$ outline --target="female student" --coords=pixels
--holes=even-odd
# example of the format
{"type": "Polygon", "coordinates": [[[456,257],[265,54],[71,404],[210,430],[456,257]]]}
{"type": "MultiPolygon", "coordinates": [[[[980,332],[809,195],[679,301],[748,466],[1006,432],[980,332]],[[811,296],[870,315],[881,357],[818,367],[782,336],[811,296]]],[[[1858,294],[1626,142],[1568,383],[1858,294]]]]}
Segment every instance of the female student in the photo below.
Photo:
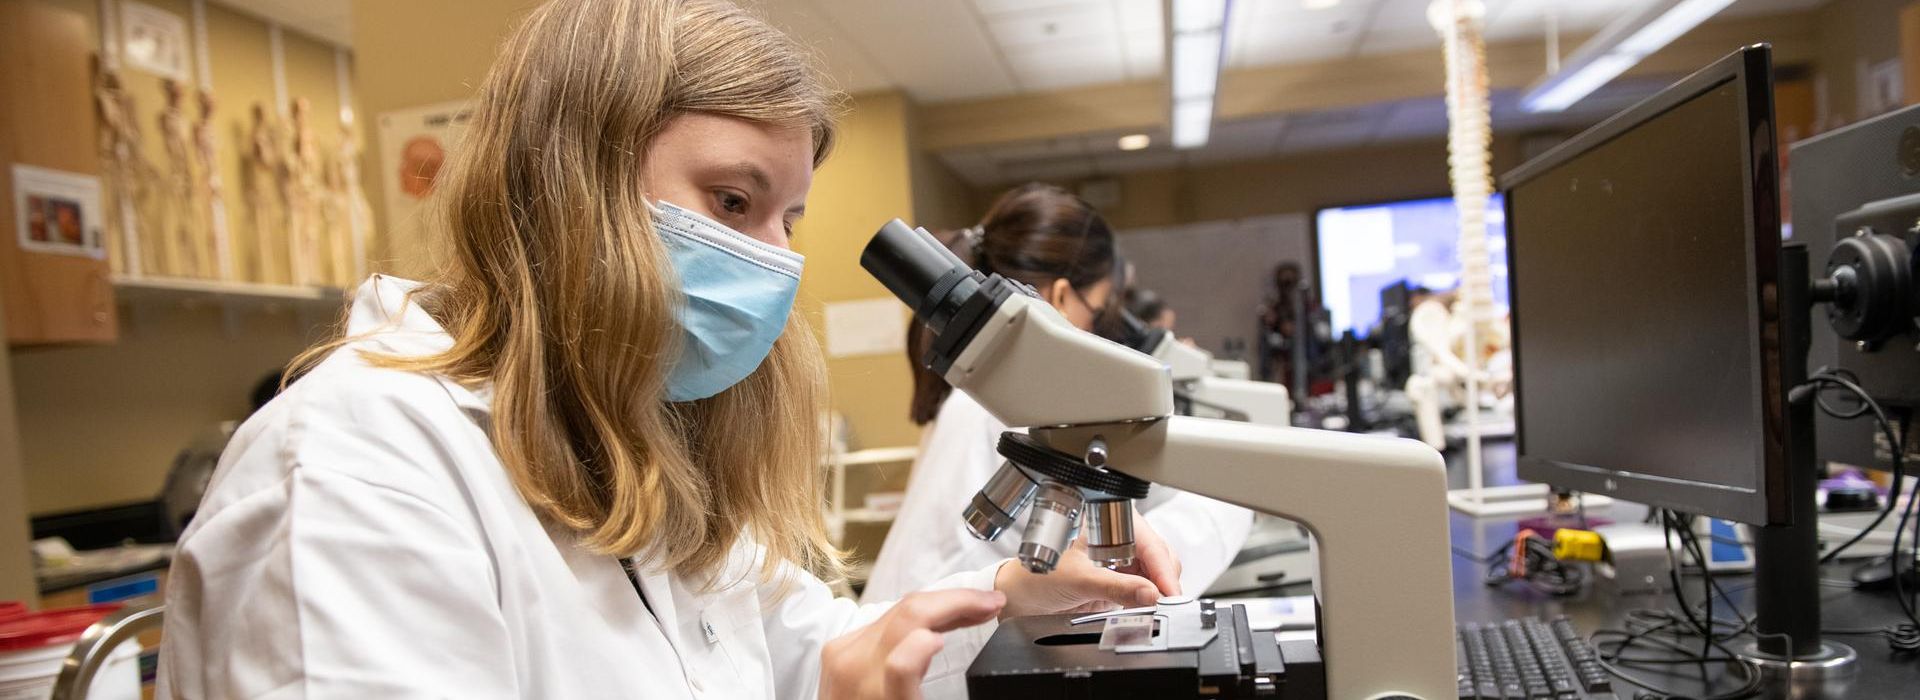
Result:
{"type": "Polygon", "coordinates": [[[1045,577],[997,562],[959,573],[893,605],[860,607],[828,592],[841,566],[823,533],[818,430],[825,372],[810,330],[789,315],[803,260],[787,248],[816,167],[829,152],[836,102],[791,41],[741,10],[713,0],[556,0],[533,11],[506,42],[474,101],[473,120],[429,202],[429,223],[448,255],[426,283],[376,276],[356,292],[344,337],[306,355],[307,374],[238,429],[173,565],[161,671],[162,697],[588,698],[916,697],[922,678],[963,671],[998,617],[1150,602],[1173,585],[1165,548],[1148,548],[1149,579],[1102,570],[1080,555],[1045,577]]]}
{"type": "MultiPolygon", "coordinates": [[[[991,543],[978,540],[964,528],[961,514],[973,496],[1005,460],[994,449],[1007,428],[967,395],[953,391],[938,375],[918,369],[910,417],[925,429],[904,502],[886,538],[863,594],[863,600],[888,600],[947,576],[1016,555],[1023,524],[1017,524],[991,543]]],[[[960,233],[949,247],[982,272],[995,273],[1031,286],[1073,324],[1087,331],[1103,325],[1110,305],[1120,303],[1124,290],[1116,288],[1117,257],[1112,233],[1104,219],[1080,198],[1052,185],[1029,184],[1006,193],[993,205],[980,226],[960,233]]],[[[1156,485],[1141,503],[1142,515],[1134,521],[1150,523],[1180,560],[1180,588],[1198,595],[1228,568],[1253,526],[1250,510],[1156,485]]],[[[928,339],[917,328],[907,351],[916,363],[928,339]]]]}

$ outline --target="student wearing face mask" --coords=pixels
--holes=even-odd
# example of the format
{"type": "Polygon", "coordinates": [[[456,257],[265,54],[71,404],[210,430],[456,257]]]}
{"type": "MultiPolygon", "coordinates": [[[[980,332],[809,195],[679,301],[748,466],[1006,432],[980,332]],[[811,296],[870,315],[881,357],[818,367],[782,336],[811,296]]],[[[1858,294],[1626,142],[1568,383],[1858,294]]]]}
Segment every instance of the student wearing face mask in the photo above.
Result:
{"type": "Polygon", "coordinates": [[[160,697],[577,698],[918,697],[922,680],[957,681],[1000,617],[1149,602],[1176,586],[1163,550],[1146,550],[1147,578],[1099,569],[1080,554],[1043,577],[1002,561],[981,563],[890,605],[861,606],[829,593],[843,566],[823,533],[820,420],[826,375],[812,332],[790,312],[804,261],[787,247],[816,168],[829,152],[837,102],[790,40],[736,7],[712,0],[555,0],[532,11],[510,36],[475,99],[472,121],[427,204],[430,227],[450,252],[435,277],[418,282],[375,276],[356,291],[344,336],[313,349],[297,365],[307,373],[238,429],[178,550],[172,572],[160,672],[160,697]]]}
{"type": "MultiPolygon", "coordinates": [[[[945,576],[1016,555],[1024,520],[990,543],[976,539],[963,526],[962,511],[1004,460],[995,450],[1001,433],[1009,429],[964,393],[955,392],[943,379],[917,364],[930,338],[916,327],[908,343],[909,362],[916,362],[915,391],[909,417],[925,428],[904,501],[887,536],[862,595],[864,601],[891,600],[945,576]]],[[[949,247],[976,269],[1026,283],[1080,329],[1106,328],[1109,309],[1123,300],[1113,234],[1104,219],[1081,199],[1053,185],[1029,184],[1006,193],[992,206],[980,226],[950,236],[949,247]]],[[[1158,534],[1151,546],[1170,548],[1181,566],[1180,589],[1198,595],[1226,570],[1250,533],[1252,512],[1222,502],[1156,485],[1140,504],[1141,518],[1158,534]]]]}

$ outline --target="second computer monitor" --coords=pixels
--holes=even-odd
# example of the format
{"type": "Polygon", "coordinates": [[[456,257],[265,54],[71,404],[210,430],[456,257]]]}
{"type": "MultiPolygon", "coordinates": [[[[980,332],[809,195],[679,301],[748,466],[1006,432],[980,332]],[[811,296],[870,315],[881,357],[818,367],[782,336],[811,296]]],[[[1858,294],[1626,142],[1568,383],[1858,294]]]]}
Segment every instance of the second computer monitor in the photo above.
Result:
{"type": "Polygon", "coordinates": [[[1771,301],[1780,236],[1769,48],[1746,47],[1502,177],[1507,209],[1521,478],[1755,524],[1778,523],[1785,517],[1782,398],[1771,301]]]}

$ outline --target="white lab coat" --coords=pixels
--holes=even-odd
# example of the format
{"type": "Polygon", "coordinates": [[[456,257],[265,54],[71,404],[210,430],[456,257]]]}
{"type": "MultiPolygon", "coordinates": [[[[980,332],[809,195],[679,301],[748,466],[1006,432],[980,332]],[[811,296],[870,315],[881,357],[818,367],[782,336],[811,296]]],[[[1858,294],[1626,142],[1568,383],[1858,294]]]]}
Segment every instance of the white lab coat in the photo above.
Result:
{"type": "MultiPolygon", "coordinates": [[[[955,391],[945,400],[933,422],[925,429],[904,500],[884,543],[862,595],[862,601],[889,601],[952,573],[975,569],[1016,555],[1026,518],[1022,517],[991,543],[978,540],[965,529],[961,516],[967,504],[1004,461],[995,451],[1001,434],[1009,429],[963,392],[955,391]]],[[[1199,595],[1229,567],[1253,527],[1251,510],[1155,484],[1139,505],[1142,516],[1166,541],[1182,565],[1181,585],[1183,592],[1199,595]]]]}
{"type": "MultiPolygon", "coordinates": [[[[800,572],[785,598],[772,585],[743,581],[710,592],[642,560],[637,561],[645,605],[616,558],[589,553],[570,533],[544,526],[508,480],[488,438],[490,394],[427,375],[369,367],[353,349],[418,354],[449,346],[451,339],[420,308],[402,301],[412,282],[375,276],[356,294],[348,333],[377,333],[335,353],[241,426],[228,448],[195,520],[182,537],[172,571],[160,672],[161,698],[810,698],[816,694],[822,644],[874,619],[887,607],[836,599],[820,580],[800,572]]],[[[928,678],[955,682],[994,628],[990,624],[949,634],[928,678]]],[[[992,588],[992,564],[942,580],[938,587],[992,588]]],[[[758,550],[742,543],[729,561],[735,572],[751,566],[758,550]]]]}

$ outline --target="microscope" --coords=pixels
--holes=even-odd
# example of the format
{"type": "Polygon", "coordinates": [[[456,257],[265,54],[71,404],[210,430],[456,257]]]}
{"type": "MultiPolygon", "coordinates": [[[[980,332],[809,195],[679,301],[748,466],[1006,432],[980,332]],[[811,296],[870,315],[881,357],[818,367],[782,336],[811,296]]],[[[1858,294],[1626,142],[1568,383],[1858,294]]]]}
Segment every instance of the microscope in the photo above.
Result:
{"type": "Polygon", "coordinates": [[[1125,697],[1452,698],[1457,694],[1445,471],[1439,453],[1416,441],[1175,415],[1174,371],[1168,362],[1077,329],[1023,284],[970,269],[928,233],[894,220],[883,226],[863,252],[860,264],[907,305],[935,336],[923,363],[1007,425],[1029,429],[1002,435],[998,449],[1007,461],[973,499],[963,516],[970,533],[987,540],[1000,537],[1022,512],[1030,513],[1018,552],[1020,564],[1037,573],[1049,572],[1084,528],[1090,557],[1103,565],[1120,566],[1133,560],[1132,500],[1144,497],[1154,482],[1297,521],[1311,532],[1319,571],[1314,583],[1318,625],[1315,643],[1286,645],[1247,629],[1245,609],[1180,596],[1164,598],[1154,607],[1079,617],[1043,616],[1010,620],[1000,627],[966,675],[974,698],[1089,697],[1102,692],[1125,697]],[[1335,494],[1365,494],[1360,503],[1335,494]]]}
{"type": "Polygon", "coordinates": [[[1249,380],[1246,363],[1217,360],[1211,353],[1178,340],[1168,330],[1150,327],[1123,309],[1119,314],[1122,344],[1160,360],[1169,370],[1175,399],[1181,414],[1237,420],[1266,425],[1284,426],[1290,424],[1292,408],[1289,391],[1283,385],[1249,380]]]}

